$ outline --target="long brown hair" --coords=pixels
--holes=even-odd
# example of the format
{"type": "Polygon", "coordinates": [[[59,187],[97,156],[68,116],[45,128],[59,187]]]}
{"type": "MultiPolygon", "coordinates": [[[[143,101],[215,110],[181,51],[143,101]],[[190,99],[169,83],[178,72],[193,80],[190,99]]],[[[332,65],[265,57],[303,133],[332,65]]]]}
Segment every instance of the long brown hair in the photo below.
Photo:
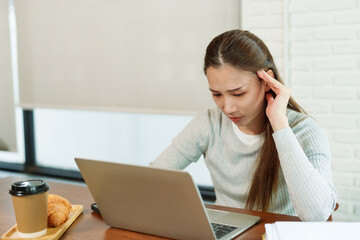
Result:
{"type": "MultiPolygon", "coordinates": [[[[241,70],[250,71],[255,73],[262,69],[266,71],[270,69],[272,70],[277,80],[282,83],[278,70],[268,49],[262,40],[248,31],[238,30],[232,30],[223,33],[213,39],[207,47],[204,62],[204,70],[205,74],[209,67],[221,68],[225,64],[229,65],[241,70]]],[[[264,127],[265,131],[265,138],[263,146],[260,150],[256,164],[256,169],[252,179],[246,204],[246,209],[254,209],[264,211],[268,210],[275,194],[277,190],[279,170],[280,165],[279,158],[274,141],[272,137],[273,130],[267,117],[266,122],[264,127]]],[[[287,107],[298,112],[302,112],[306,114],[304,110],[290,97],[287,107]]],[[[291,126],[297,125],[298,121],[291,126]]]]}

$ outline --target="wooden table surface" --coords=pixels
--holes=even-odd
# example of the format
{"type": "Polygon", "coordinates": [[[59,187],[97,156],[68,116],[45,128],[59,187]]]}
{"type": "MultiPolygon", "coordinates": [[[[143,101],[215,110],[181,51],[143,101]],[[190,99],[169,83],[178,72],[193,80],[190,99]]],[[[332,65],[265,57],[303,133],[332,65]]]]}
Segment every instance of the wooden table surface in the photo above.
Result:
{"type": "MultiPolygon", "coordinates": [[[[94,201],[87,187],[75,185],[56,182],[51,182],[47,181],[50,187],[49,193],[54,193],[62,196],[68,199],[73,204],[84,205],[84,211],[63,235],[60,240],[77,240],[84,239],[89,240],[110,239],[148,239],[146,240],[165,239],[160,237],[108,227],[104,222],[99,214],[95,213],[91,210],[91,205],[94,201]]],[[[208,208],[215,209],[225,210],[253,215],[260,216],[262,220],[235,238],[233,239],[261,240],[265,230],[264,224],[269,223],[273,223],[276,221],[299,221],[299,217],[255,211],[212,205],[206,205],[208,208]]],[[[11,197],[9,193],[9,189],[12,183],[21,180],[26,180],[26,179],[10,177],[0,178],[0,235],[2,235],[16,223],[11,197]]]]}

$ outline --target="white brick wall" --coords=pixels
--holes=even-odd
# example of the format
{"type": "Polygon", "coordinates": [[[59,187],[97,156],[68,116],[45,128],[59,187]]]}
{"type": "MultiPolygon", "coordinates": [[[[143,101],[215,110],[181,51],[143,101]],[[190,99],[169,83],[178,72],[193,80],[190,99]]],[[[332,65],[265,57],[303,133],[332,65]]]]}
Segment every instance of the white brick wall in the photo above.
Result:
{"type": "MultiPolygon", "coordinates": [[[[334,86],[338,86],[345,85],[351,87],[353,87],[359,89],[360,83],[359,78],[360,80],[360,74],[355,74],[351,75],[351,74],[344,73],[343,75],[334,75],[333,78],[333,82],[334,86]]],[[[359,69],[360,67],[360,66],[358,67],[359,69]]]]}
{"type": "Polygon", "coordinates": [[[293,13],[292,15],[291,13],[291,25],[293,28],[300,27],[307,27],[312,28],[315,26],[321,26],[329,24],[331,19],[330,19],[329,15],[324,13],[314,14],[293,13]]]}
{"type": "Polygon", "coordinates": [[[353,0],[301,0],[293,0],[289,2],[290,36],[290,51],[291,67],[300,61],[308,61],[307,68],[300,71],[290,68],[291,84],[292,89],[299,87],[304,91],[312,92],[310,96],[304,97],[293,92],[300,104],[309,106],[308,111],[326,131],[329,137],[333,156],[332,163],[332,169],[335,185],[338,192],[338,200],[340,207],[338,211],[334,213],[334,220],[360,220],[360,158],[357,152],[360,145],[360,128],[359,124],[360,114],[360,100],[359,96],[360,82],[360,67],[358,63],[360,56],[360,39],[359,35],[360,23],[360,10],[359,1],[353,0]],[[322,112],[312,106],[325,106],[322,112]],[[302,37],[302,33],[308,36],[302,37]]]}
{"type": "Polygon", "coordinates": [[[281,76],[284,76],[284,59],[285,55],[284,50],[284,18],[283,9],[284,5],[282,0],[243,0],[241,5],[242,9],[242,17],[241,22],[243,29],[249,30],[255,34],[263,40],[268,47],[273,56],[279,70],[281,76]]]}
{"type": "Polygon", "coordinates": [[[325,130],[330,140],[332,155],[332,170],[335,186],[338,192],[338,200],[340,207],[333,215],[334,221],[360,221],[360,215],[360,0],[274,0],[270,1],[262,0],[253,1],[249,0],[242,0],[242,27],[253,32],[263,39],[273,54],[276,62],[282,62],[281,73],[288,72],[289,79],[283,79],[291,88],[294,97],[305,109],[325,130]],[[286,53],[290,56],[285,63],[286,53]],[[272,37],[276,31],[276,38],[272,37]]]}

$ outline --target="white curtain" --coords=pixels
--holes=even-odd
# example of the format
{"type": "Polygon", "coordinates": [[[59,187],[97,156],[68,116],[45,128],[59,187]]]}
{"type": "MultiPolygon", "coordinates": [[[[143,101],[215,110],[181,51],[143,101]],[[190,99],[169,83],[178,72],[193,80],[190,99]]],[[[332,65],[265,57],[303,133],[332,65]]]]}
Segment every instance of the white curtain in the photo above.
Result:
{"type": "Polygon", "coordinates": [[[29,1],[15,0],[18,41],[20,105],[25,108],[43,107],[127,111],[178,113],[192,113],[206,107],[213,106],[206,78],[202,71],[203,59],[206,47],[213,37],[223,32],[240,26],[240,0],[94,0],[35,0],[29,1]]]}

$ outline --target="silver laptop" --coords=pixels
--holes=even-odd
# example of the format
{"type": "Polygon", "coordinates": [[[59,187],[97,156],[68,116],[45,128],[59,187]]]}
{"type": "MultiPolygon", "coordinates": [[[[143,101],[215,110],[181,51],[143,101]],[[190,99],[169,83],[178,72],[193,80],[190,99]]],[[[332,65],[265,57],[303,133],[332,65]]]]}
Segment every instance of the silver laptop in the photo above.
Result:
{"type": "Polygon", "coordinates": [[[207,209],[205,208],[198,190],[191,177],[187,172],[183,171],[160,169],[156,168],[75,158],[78,167],[97,205],[106,224],[113,227],[175,239],[230,239],[244,231],[260,220],[257,216],[207,209]]]}

